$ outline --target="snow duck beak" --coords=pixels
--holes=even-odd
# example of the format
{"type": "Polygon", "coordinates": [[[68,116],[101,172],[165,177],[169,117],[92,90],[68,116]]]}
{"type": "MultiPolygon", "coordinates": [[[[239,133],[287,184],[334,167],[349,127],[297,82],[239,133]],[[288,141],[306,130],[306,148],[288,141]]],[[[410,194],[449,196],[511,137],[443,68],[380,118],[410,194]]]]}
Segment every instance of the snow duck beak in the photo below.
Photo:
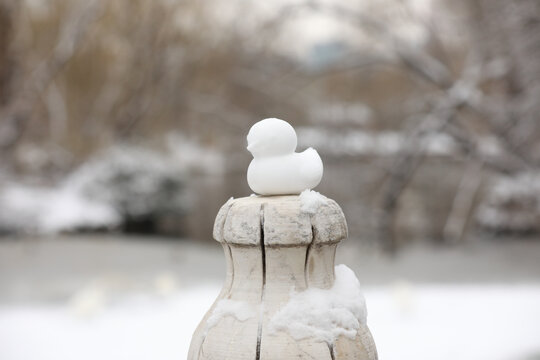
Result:
{"type": "Polygon", "coordinates": [[[247,150],[251,152],[253,151],[256,146],[257,142],[251,142],[253,143],[249,143],[247,147],[247,150]]]}

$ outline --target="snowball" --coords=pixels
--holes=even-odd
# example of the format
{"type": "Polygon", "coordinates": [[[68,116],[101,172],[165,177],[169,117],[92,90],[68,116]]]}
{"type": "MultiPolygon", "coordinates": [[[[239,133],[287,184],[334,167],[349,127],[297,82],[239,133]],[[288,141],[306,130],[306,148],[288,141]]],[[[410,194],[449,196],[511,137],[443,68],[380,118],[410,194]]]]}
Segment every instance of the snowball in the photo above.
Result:
{"type": "Polygon", "coordinates": [[[218,302],[211,315],[207,320],[206,325],[205,334],[212,328],[218,324],[221,319],[227,316],[231,316],[242,322],[254,317],[256,313],[252,306],[246,302],[227,299],[223,299],[218,302]]]}
{"type": "Polygon", "coordinates": [[[307,213],[312,214],[316,213],[320,205],[326,204],[328,199],[324,196],[317,192],[312,190],[306,189],[300,195],[301,207],[301,211],[307,213]]]}
{"type": "Polygon", "coordinates": [[[269,324],[270,334],[280,331],[287,331],[294,339],[298,340],[311,337],[317,341],[333,344],[339,336],[345,336],[351,339],[355,338],[361,325],[366,325],[367,314],[364,297],[361,290],[360,284],[353,271],[344,265],[337,265],[335,269],[335,282],[331,289],[311,288],[299,293],[293,292],[288,303],[274,315],[269,324]]]}

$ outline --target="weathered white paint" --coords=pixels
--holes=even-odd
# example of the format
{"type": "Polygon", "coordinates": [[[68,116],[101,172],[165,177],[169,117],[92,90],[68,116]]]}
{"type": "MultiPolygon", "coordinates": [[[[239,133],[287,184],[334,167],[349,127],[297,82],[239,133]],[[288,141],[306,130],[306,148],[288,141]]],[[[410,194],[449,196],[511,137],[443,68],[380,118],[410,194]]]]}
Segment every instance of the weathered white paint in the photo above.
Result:
{"type": "Polygon", "coordinates": [[[271,317],[288,302],[292,290],[298,292],[315,287],[327,289],[333,285],[335,249],[338,243],[347,236],[347,227],[344,215],[337,203],[330,199],[319,207],[313,215],[301,211],[301,204],[298,196],[284,196],[230,199],[219,211],[214,226],[214,238],[223,245],[227,262],[227,277],[221,293],[194,333],[187,360],[275,360],[298,359],[333,360],[377,360],[376,348],[368,328],[362,325],[355,339],[340,337],[333,345],[311,339],[295,340],[286,332],[271,333],[268,328],[271,317]],[[228,299],[242,301],[259,310],[257,316],[241,321],[232,316],[224,316],[213,328],[207,329],[206,322],[220,299],[228,299]]]}

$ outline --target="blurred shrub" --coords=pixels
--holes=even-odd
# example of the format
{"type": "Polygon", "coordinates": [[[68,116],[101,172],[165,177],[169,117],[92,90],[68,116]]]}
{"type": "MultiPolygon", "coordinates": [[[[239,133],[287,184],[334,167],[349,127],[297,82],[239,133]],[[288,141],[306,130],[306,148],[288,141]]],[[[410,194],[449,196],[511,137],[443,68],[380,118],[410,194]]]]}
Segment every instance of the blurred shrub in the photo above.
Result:
{"type": "Polygon", "coordinates": [[[139,232],[154,232],[160,217],[169,216],[180,217],[185,214],[190,205],[189,197],[186,188],[186,167],[173,156],[147,148],[129,145],[117,145],[102,152],[93,157],[66,177],[60,185],[50,188],[12,184],[5,186],[0,194],[0,207],[3,211],[0,217],[0,232],[9,233],[15,232],[56,233],[65,231],[88,230],[123,227],[128,231],[133,230],[139,232]]]}
{"type": "Polygon", "coordinates": [[[10,183],[3,186],[0,192],[0,235],[19,234],[53,234],[68,231],[110,229],[119,226],[121,219],[115,209],[108,204],[94,200],[74,191],[68,187],[60,186],[54,188],[10,183]]]}
{"type": "Polygon", "coordinates": [[[186,173],[179,163],[159,152],[138,146],[119,145],[105,151],[85,163],[68,177],[66,185],[75,191],[100,202],[108,204],[114,208],[121,216],[125,224],[150,221],[150,227],[153,220],[164,214],[183,215],[188,207],[188,196],[185,190],[186,173]]]}
{"type": "Polygon", "coordinates": [[[477,220],[481,227],[490,231],[505,233],[505,232],[520,233],[532,233],[540,231],[540,173],[532,172],[518,174],[514,176],[507,176],[494,179],[491,186],[487,191],[479,208],[477,214],[477,220]]]}

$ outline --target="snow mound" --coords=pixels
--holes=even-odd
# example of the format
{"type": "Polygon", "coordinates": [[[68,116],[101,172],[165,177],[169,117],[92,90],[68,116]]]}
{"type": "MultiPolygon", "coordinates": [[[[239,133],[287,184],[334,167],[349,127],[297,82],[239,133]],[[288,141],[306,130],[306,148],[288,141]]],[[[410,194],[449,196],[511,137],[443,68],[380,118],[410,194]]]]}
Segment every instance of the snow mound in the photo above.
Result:
{"type": "Polygon", "coordinates": [[[315,214],[320,206],[326,203],[328,199],[324,196],[317,192],[312,190],[306,189],[300,195],[301,207],[301,211],[307,213],[311,214],[315,214]]]}
{"type": "Polygon", "coordinates": [[[364,297],[361,290],[360,284],[353,271],[346,266],[342,264],[335,267],[335,282],[331,289],[312,288],[299,293],[293,292],[289,301],[271,320],[269,327],[271,334],[280,331],[286,331],[295,339],[313,338],[317,341],[333,344],[339,336],[345,336],[351,339],[355,338],[361,325],[366,325],[367,313],[364,297]]]}
{"type": "Polygon", "coordinates": [[[255,311],[251,305],[243,301],[239,301],[227,299],[223,299],[218,302],[211,315],[207,320],[206,325],[205,334],[212,328],[218,324],[221,319],[227,316],[231,316],[242,322],[247,320],[255,316],[255,311]]]}

